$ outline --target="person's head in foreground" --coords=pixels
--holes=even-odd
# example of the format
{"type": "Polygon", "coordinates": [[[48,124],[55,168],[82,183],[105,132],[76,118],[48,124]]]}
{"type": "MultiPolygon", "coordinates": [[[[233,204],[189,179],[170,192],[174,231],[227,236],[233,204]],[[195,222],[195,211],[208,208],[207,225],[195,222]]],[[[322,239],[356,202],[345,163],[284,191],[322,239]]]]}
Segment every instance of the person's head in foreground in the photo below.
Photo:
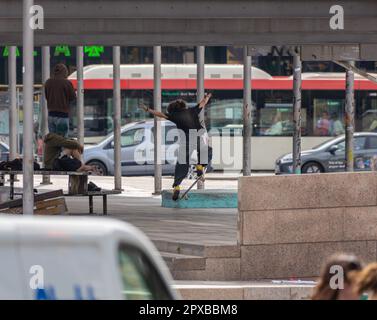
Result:
{"type": "Polygon", "coordinates": [[[358,295],[361,296],[365,294],[367,295],[369,300],[377,300],[377,263],[372,263],[368,265],[365,268],[359,272],[355,273],[355,284],[357,292],[358,295]]]}
{"type": "Polygon", "coordinates": [[[359,296],[356,289],[354,277],[352,275],[353,272],[362,270],[362,263],[356,256],[348,254],[335,254],[327,260],[322,269],[320,277],[314,291],[312,298],[314,300],[358,300],[359,296]]]}

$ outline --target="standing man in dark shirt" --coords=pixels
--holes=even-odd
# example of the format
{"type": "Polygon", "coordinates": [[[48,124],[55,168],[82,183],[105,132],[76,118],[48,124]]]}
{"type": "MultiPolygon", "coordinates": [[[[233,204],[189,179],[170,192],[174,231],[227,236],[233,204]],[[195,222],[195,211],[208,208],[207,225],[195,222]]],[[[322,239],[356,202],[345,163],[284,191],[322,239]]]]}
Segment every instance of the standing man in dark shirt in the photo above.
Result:
{"type": "Polygon", "coordinates": [[[63,64],[57,64],[54,68],[52,77],[46,81],[44,87],[48,111],[48,125],[50,133],[63,133],[64,138],[68,136],[69,124],[69,115],[70,103],[76,98],[75,91],[71,82],[67,79],[68,75],[68,68],[63,64]]]}
{"type": "Polygon", "coordinates": [[[182,100],[177,100],[170,103],[167,109],[168,113],[166,114],[151,109],[143,105],[142,108],[146,111],[156,116],[170,121],[175,123],[180,132],[178,159],[176,164],[173,187],[173,199],[174,201],[178,200],[180,191],[181,190],[180,185],[188,173],[192,152],[196,149],[198,162],[196,168],[198,177],[203,175],[204,166],[208,165],[209,160],[208,158],[211,158],[211,151],[208,145],[206,128],[200,123],[199,115],[208,103],[212,95],[207,93],[199,104],[193,108],[187,108],[186,103],[182,100]],[[207,159],[203,159],[203,154],[207,155],[207,159]]]}

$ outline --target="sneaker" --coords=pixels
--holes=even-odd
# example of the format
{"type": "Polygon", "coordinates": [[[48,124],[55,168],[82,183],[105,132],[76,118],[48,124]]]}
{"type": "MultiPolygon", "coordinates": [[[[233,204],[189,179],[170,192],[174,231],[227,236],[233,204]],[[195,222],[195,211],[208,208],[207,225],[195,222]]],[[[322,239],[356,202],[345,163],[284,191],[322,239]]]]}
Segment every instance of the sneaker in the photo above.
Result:
{"type": "Polygon", "coordinates": [[[204,169],[203,165],[196,165],[196,169],[197,175],[198,178],[202,176],[203,176],[204,170],[204,169]]]}
{"type": "Polygon", "coordinates": [[[175,188],[174,186],[172,198],[173,201],[177,201],[179,198],[180,190],[180,186],[176,186],[175,188]]]}

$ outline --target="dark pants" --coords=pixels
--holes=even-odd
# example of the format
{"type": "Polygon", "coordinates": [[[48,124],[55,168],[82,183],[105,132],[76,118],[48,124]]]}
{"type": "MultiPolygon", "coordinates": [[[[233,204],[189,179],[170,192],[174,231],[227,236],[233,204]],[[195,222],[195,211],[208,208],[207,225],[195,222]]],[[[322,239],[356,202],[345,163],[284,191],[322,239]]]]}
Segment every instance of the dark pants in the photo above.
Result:
{"type": "Polygon", "coordinates": [[[212,148],[208,144],[200,143],[200,138],[197,138],[197,145],[190,145],[188,141],[180,145],[178,153],[178,159],[175,168],[174,180],[173,187],[179,186],[186,177],[188,173],[190,166],[194,164],[200,164],[203,166],[207,166],[212,159],[212,148]],[[197,153],[197,161],[194,161],[190,158],[193,151],[197,153]],[[201,154],[205,159],[201,159],[201,154]]]}

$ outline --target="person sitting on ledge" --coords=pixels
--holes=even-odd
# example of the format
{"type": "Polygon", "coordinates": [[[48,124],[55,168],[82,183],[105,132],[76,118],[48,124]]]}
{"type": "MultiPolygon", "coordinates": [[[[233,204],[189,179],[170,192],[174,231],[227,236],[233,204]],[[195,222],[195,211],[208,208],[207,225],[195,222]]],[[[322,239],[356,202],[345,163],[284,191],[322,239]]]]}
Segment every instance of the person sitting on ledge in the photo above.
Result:
{"type": "Polygon", "coordinates": [[[54,165],[55,160],[59,158],[63,149],[76,150],[82,153],[83,151],[83,146],[76,141],[71,139],[66,138],[56,133],[48,133],[44,138],[44,144],[45,142],[44,151],[44,168],[48,170],[52,170],[54,165]]]}

